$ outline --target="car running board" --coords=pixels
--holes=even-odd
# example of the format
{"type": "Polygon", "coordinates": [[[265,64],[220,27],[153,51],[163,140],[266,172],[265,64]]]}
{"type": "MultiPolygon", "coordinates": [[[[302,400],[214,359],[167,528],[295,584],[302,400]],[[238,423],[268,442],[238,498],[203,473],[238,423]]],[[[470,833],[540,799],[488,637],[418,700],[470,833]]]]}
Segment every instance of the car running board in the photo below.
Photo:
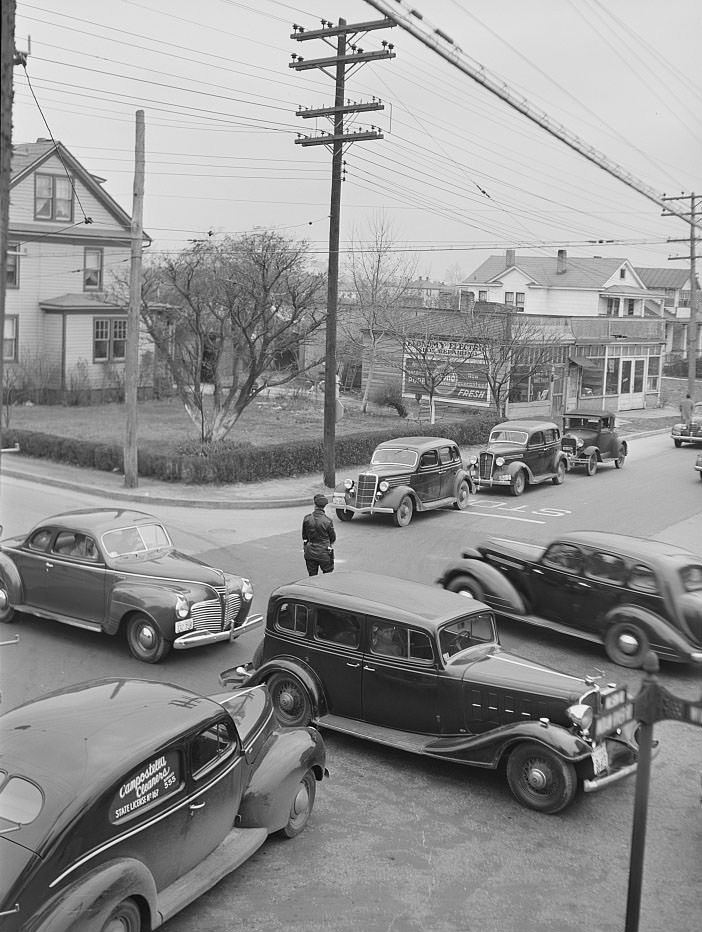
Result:
{"type": "Polygon", "coordinates": [[[244,862],[263,844],[268,836],[266,828],[233,828],[215,850],[192,869],[162,891],[158,897],[158,906],[163,922],[167,921],[186,906],[210,889],[244,862]]]}
{"type": "Polygon", "coordinates": [[[54,612],[49,612],[30,605],[19,604],[14,606],[15,611],[35,616],[91,631],[102,632],[104,627],[101,624],[79,619],[54,612]]]}

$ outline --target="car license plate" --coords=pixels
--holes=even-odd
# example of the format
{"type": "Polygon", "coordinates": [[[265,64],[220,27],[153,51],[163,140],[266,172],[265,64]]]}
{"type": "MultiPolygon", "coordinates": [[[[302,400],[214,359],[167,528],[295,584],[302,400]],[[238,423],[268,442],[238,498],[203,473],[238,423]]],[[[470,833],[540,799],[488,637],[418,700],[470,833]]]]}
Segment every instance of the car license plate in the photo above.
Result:
{"type": "Polygon", "coordinates": [[[179,634],[193,629],[193,622],[192,617],[184,620],[177,620],[175,623],[175,633],[179,634]]]}
{"type": "Polygon", "coordinates": [[[591,755],[592,759],[594,772],[595,776],[607,771],[609,766],[607,749],[605,744],[597,745],[591,755]]]}
{"type": "Polygon", "coordinates": [[[342,508],[346,504],[344,495],[340,494],[334,494],[332,501],[333,506],[342,506],[342,508]]]}

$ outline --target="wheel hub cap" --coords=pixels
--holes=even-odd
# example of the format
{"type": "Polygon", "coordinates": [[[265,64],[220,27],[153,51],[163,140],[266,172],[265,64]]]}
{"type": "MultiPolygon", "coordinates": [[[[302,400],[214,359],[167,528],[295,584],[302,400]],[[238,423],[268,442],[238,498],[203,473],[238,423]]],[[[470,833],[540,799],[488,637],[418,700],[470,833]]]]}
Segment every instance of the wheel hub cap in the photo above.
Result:
{"type": "Polygon", "coordinates": [[[309,795],[305,786],[301,786],[298,791],[293,804],[293,812],[296,817],[307,810],[309,802],[309,795]]]}
{"type": "Polygon", "coordinates": [[[8,599],[7,594],[4,590],[0,589],[0,610],[6,609],[8,605],[8,599]]]}
{"type": "Polygon", "coordinates": [[[293,711],[295,704],[294,696],[287,689],[280,692],[278,700],[280,709],[284,712],[289,713],[293,711]]]}
{"type": "Polygon", "coordinates": [[[632,634],[621,634],[618,640],[619,646],[622,652],[628,655],[635,655],[639,648],[639,642],[632,634]]]}
{"type": "Polygon", "coordinates": [[[548,782],[547,774],[539,766],[531,766],[528,771],[526,776],[528,784],[533,790],[541,792],[546,789],[548,782]]]}
{"type": "Polygon", "coordinates": [[[139,632],[138,639],[141,646],[145,649],[153,649],[155,641],[154,633],[149,627],[142,627],[139,632]]]}

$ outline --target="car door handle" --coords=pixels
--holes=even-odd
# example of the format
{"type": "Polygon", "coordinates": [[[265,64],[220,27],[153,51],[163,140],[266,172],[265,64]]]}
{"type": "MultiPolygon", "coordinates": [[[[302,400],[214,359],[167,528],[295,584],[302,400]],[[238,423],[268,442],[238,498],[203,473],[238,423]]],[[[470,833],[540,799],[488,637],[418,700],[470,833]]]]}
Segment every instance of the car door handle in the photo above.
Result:
{"type": "Polygon", "coordinates": [[[54,568],[54,563],[50,562],[47,561],[45,564],[45,568],[48,572],[48,570],[54,568]]]}
{"type": "Polygon", "coordinates": [[[366,665],[365,664],[363,669],[370,672],[375,672],[375,668],[366,665]]]}
{"type": "Polygon", "coordinates": [[[585,582],[580,581],[576,584],[580,587],[585,588],[591,588],[591,585],[585,582]]]}
{"type": "Polygon", "coordinates": [[[360,662],[356,663],[347,662],[346,665],[351,668],[357,668],[360,666],[360,662]]]}
{"type": "Polygon", "coordinates": [[[543,575],[543,571],[537,568],[534,568],[533,570],[534,574],[543,575]]]}
{"type": "Polygon", "coordinates": [[[189,805],[189,809],[191,812],[202,809],[206,806],[206,802],[203,802],[199,803],[192,803],[189,805]]]}

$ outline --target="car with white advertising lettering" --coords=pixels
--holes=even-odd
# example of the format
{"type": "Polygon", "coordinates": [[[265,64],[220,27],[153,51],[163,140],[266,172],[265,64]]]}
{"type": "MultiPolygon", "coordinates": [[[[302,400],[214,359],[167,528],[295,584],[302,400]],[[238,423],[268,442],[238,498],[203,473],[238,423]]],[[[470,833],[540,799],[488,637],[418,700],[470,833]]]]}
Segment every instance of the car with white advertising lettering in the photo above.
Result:
{"type": "Polygon", "coordinates": [[[207,697],[176,685],[146,680],[112,677],[71,686],[26,703],[0,716],[0,927],[7,932],[151,932],[228,875],[259,848],[272,832],[291,839],[302,831],[312,814],[317,784],[326,775],[324,742],[315,728],[278,729],[269,692],[262,686],[207,697]]]}

